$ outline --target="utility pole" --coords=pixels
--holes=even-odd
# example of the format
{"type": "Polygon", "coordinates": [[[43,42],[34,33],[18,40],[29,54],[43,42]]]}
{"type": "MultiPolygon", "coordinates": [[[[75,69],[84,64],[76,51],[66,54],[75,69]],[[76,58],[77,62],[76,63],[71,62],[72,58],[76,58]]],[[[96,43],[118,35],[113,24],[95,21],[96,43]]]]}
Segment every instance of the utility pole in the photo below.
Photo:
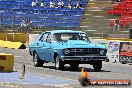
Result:
{"type": "Polygon", "coordinates": [[[13,13],[13,34],[15,31],[15,20],[16,16],[14,15],[16,15],[14,11],[13,13]]]}
{"type": "Polygon", "coordinates": [[[0,31],[4,30],[2,28],[2,21],[3,15],[1,11],[0,13],[0,28],[1,30],[0,31]]]}

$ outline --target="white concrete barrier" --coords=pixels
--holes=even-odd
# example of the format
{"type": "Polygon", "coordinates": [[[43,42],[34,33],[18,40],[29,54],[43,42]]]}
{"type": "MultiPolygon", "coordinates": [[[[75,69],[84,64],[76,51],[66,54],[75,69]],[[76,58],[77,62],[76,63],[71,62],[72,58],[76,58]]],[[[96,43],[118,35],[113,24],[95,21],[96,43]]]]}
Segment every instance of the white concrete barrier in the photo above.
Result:
{"type": "Polygon", "coordinates": [[[37,38],[38,40],[39,34],[29,34],[29,45],[35,41],[36,41],[37,38]]]}
{"type": "Polygon", "coordinates": [[[110,61],[111,62],[115,62],[119,63],[119,50],[120,44],[120,40],[108,40],[108,49],[107,54],[110,61]]]}
{"type": "Polygon", "coordinates": [[[107,55],[110,62],[116,62],[114,61],[119,62],[119,52],[120,40],[113,40],[99,39],[94,39],[90,41],[95,44],[101,44],[106,46],[107,50],[107,55]]]}

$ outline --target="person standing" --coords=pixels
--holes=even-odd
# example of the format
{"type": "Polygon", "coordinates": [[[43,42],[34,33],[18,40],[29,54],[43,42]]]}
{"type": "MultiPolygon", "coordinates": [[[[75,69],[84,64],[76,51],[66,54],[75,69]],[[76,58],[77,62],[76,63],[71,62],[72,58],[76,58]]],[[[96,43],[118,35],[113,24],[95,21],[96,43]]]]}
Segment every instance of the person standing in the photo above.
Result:
{"type": "Polygon", "coordinates": [[[64,6],[64,2],[61,0],[58,2],[58,8],[63,8],[64,6]]]}
{"type": "Polygon", "coordinates": [[[42,7],[46,6],[45,5],[44,0],[43,0],[40,5],[42,7]]]}
{"type": "Polygon", "coordinates": [[[55,6],[55,4],[53,0],[51,0],[50,3],[50,8],[54,8],[55,6]]]}
{"type": "Polygon", "coordinates": [[[120,28],[120,22],[117,20],[115,20],[113,28],[113,31],[118,30],[119,32],[120,28]]]}
{"type": "Polygon", "coordinates": [[[36,6],[39,7],[40,5],[40,0],[36,0],[36,6]]]}
{"type": "Polygon", "coordinates": [[[32,6],[35,7],[36,5],[36,1],[34,0],[32,2],[32,6]]]}
{"type": "Polygon", "coordinates": [[[71,8],[70,9],[72,8],[71,1],[72,0],[69,0],[67,8],[71,8]]]}
{"type": "Polygon", "coordinates": [[[78,9],[82,7],[80,3],[80,1],[78,1],[75,8],[79,8],[78,9]]]}
{"type": "Polygon", "coordinates": [[[32,23],[32,22],[29,18],[25,18],[22,22],[20,26],[20,31],[23,31],[28,30],[28,31],[32,29],[31,27],[32,23]]]}

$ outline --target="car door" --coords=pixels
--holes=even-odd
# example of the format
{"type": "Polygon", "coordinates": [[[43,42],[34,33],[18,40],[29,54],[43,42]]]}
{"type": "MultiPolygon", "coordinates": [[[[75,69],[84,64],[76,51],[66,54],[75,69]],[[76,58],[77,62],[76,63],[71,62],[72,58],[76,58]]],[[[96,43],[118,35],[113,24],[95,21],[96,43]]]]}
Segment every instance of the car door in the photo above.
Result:
{"type": "Polygon", "coordinates": [[[50,48],[51,45],[50,34],[51,36],[50,32],[45,32],[41,37],[39,41],[38,46],[41,48],[38,48],[38,52],[40,52],[38,54],[40,58],[46,61],[51,61],[49,60],[50,56],[50,53],[51,49],[50,51],[51,47],[50,48]]]}
{"type": "Polygon", "coordinates": [[[40,59],[46,60],[46,57],[47,53],[45,49],[46,45],[45,47],[46,43],[47,33],[46,33],[42,34],[42,35],[37,43],[37,48],[38,46],[37,50],[38,56],[39,54],[40,59]]]}
{"type": "Polygon", "coordinates": [[[46,61],[51,61],[51,54],[53,51],[51,45],[52,47],[52,36],[49,32],[47,35],[45,46],[46,56],[46,61]]]}

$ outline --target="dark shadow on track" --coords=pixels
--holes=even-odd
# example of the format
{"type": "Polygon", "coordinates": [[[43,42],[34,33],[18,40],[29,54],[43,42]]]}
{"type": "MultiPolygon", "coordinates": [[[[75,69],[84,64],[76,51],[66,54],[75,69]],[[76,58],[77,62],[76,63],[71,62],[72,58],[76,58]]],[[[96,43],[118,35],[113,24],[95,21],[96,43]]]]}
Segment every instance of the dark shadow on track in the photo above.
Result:
{"type": "MultiPolygon", "coordinates": [[[[77,69],[73,69],[69,66],[65,66],[63,70],[60,71],[64,71],[77,72],[81,72],[82,67],[78,67],[77,69]]],[[[89,72],[98,72],[96,71],[94,69],[90,68],[85,68],[85,71],[89,72]]],[[[43,68],[55,69],[55,67],[53,66],[43,66],[43,68]]],[[[112,71],[102,70],[101,71],[97,71],[100,72],[110,72],[112,71]]]]}

